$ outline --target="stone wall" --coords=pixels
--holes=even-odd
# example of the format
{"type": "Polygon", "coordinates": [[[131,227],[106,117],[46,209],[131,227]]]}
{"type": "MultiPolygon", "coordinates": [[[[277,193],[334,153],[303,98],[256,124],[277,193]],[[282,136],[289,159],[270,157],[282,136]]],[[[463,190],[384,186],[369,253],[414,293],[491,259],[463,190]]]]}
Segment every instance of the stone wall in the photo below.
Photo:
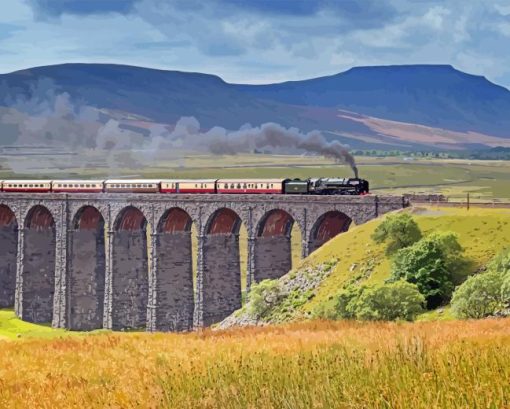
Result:
{"type": "Polygon", "coordinates": [[[271,237],[257,237],[255,241],[254,252],[255,250],[255,262],[254,281],[259,282],[265,279],[274,279],[279,278],[288,272],[292,267],[292,260],[291,241],[290,237],[284,236],[273,236],[271,237]]]}
{"type": "Polygon", "coordinates": [[[112,329],[144,329],[146,325],[148,297],[148,261],[146,231],[128,231],[122,230],[115,232],[113,239],[112,280],[112,329]]]}
{"type": "Polygon", "coordinates": [[[55,251],[56,239],[54,229],[41,230],[31,229],[25,229],[24,240],[24,259],[22,275],[23,283],[23,313],[21,318],[26,321],[37,323],[48,323],[52,321],[53,313],[53,300],[55,289],[55,251]]]}
{"type": "MultiPolygon", "coordinates": [[[[242,223],[248,232],[248,285],[267,277],[278,277],[290,270],[290,241],[284,231],[293,222],[301,230],[303,258],[320,243],[314,243],[312,235],[317,221],[327,213],[335,212],[344,215],[358,225],[385,213],[407,206],[409,201],[402,197],[357,197],[329,196],[239,195],[64,194],[25,194],[0,192],[0,205],[14,214],[19,226],[16,239],[12,229],[0,228],[0,280],[8,284],[2,286],[6,304],[12,304],[13,253],[16,253],[15,312],[23,319],[36,322],[51,322],[54,327],[85,329],[102,326],[110,329],[142,328],[168,330],[187,330],[191,325],[191,315],[195,312],[194,326],[204,326],[221,320],[241,305],[238,227],[242,223]],[[94,207],[103,220],[106,234],[80,231],[73,224],[83,207],[94,207]],[[198,233],[197,276],[196,295],[192,294],[190,233],[175,231],[188,228],[191,222],[198,233]],[[158,226],[170,209],[179,209],[178,222],[164,224],[169,231],[152,232],[148,247],[146,233],[140,222],[144,220],[151,226],[158,226]],[[216,219],[217,229],[209,230],[219,209],[228,209],[236,222],[231,234],[222,231],[228,221],[216,219]],[[269,219],[270,213],[272,218],[260,235],[259,229],[269,219]],[[104,297],[102,286],[104,276],[104,297]]],[[[91,227],[98,216],[88,209],[89,225],[84,221],[84,227],[91,227]]]]}
{"type": "Polygon", "coordinates": [[[193,287],[192,247],[190,230],[181,232],[165,233],[159,234],[156,252],[157,256],[156,289],[156,330],[163,331],[183,331],[192,329],[193,325],[194,294],[193,287]]]}
{"type": "Polygon", "coordinates": [[[216,234],[216,235],[205,235],[203,248],[204,266],[202,281],[202,291],[203,325],[208,326],[214,323],[219,322],[236,310],[241,307],[241,285],[239,251],[239,238],[237,234],[216,234]]]}
{"type": "Polygon", "coordinates": [[[68,283],[68,301],[69,305],[68,328],[74,330],[89,330],[102,328],[104,305],[105,261],[104,230],[75,230],[70,232],[70,259],[68,283]]]}
{"type": "Polygon", "coordinates": [[[8,308],[14,306],[15,298],[16,274],[16,264],[17,260],[16,256],[17,252],[17,227],[15,223],[11,223],[0,227],[0,308],[8,308]]]}

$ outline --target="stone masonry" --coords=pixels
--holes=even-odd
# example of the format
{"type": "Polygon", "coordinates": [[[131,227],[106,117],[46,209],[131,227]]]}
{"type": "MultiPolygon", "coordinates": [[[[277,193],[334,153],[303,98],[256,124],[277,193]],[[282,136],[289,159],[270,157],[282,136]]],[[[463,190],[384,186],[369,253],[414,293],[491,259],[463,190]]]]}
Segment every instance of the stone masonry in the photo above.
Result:
{"type": "Polygon", "coordinates": [[[405,197],[295,196],[279,195],[91,194],[25,194],[0,192],[0,307],[14,306],[17,316],[32,322],[51,322],[53,327],[86,330],[98,328],[179,331],[210,325],[223,319],[241,305],[239,229],[243,224],[248,232],[248,286],[265,278],[279,278],[291,268],[290,233],[293,224],[298,224],[302,237],[301,249],[303,258],[335,235],[347,230],[352,223],[359,225],[384,213],[405,207],[409,204],[405,197]],[[192,261],[191,226],[197,230],[196,282],[194,287],[192,261]]]}

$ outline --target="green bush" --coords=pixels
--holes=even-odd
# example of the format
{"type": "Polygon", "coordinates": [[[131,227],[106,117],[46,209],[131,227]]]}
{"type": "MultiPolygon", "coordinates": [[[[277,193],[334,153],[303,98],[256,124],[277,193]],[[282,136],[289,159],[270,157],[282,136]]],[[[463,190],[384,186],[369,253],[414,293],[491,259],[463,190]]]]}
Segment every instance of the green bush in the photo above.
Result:
{"type": "Polygon", "coordinates": [[[390,255],[394,253],[398,250],[409,246],[420,240],[422,236],[421,232],[417,224],[411,216],[407,213],[399,213],[386,216],[386,217],[381,224],[379,224],[372,235],[372,239],[377,243],[389,242],[386,249],[386,253],[390,255]]]}
{"type": "Polygon", "coordinates": [[[462,248],[458,242],[456,234],[448,232],[434,233],[408,247],[398,251],[392,261],[392,271],[390,281],[403,280],[416,284],[421,294],[425,296],[428,310],[434,308],[449,300],[454,287],[453,282],[453,272],[460,268],[465,261],[462,254],[462,248]]]}
{"type": "Polygon", "coordinates": [[[257,319],[263,318],[267,313],[281,301],[283,297],[279,283],[277,280],[270,280],[266,279],[252,286],[248,295],[248,302],[247,306],[249,314],[253,317],[257,319]]]}
{"type": "Polygon", "coordinates": [[[346,319],[371,320],[383,320],[387,321],[398,320],[413,320],[417,315],[423,311],[424,298],[415,285],[402,280],[396,282],[367,287],[356,287],[352,286],[347,288],[339,294],[336,306],[338,317],[346,319]]]}
{"type": "Polygon", "coordinates": [[[503,308],[505,303],[504,297],[508,297],[504,294],[507,290],[506,283],[503,291],[504,276],[500,273],[493,271],[469,277],[465,282],[456,289],[453,295],[451,304],[454,315],[459,318],[483,318],[492,315],[503,308]]]}
{"type": "Polygon", "coordinates": [[[493,258],[487,267],[489,271],[493,271],[498,272],[504,274],[510,274],[510,249],[504,249],[493,258]]]}
{"type": "Polygon", "coordinates": [[[503,279],[501,289],[501,293],[502,301],[504,305],[504,307],[509,308],[510,308],[510,274],[506,274],[503,279]]]}
{"type": "Polygon", "coordinates": [[[365,289],[365,287],[351,285],[341,290],[337,297],[337,300],[335,305],[335,309],[339,318],[348,319],[352,319],[356,318],[356,313],[354,305],[354,301],[357,300],[365,289]]]}

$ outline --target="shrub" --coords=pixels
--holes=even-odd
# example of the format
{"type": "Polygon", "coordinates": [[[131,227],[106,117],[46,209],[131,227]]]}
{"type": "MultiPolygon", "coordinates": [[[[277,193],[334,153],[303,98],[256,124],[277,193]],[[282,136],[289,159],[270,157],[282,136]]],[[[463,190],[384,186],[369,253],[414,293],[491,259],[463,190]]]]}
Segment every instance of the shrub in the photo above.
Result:
{"type": "Polygon", "coordinates": [[[504,249],[495,256],[488,265],[487,267],[489,271],[493,271],[498,272],[504,274],[510,274],[510,249],[504,249]]]}
{"type": "Polygon", "coordinates": [[[434,233],[406,248],[399,250],[393,259],[391,281],[402,279],[417,285],[420,293],[424,295],[427,302],[427,308],[432,309],[449,300],[453,289],[452,272],[459,268],[464,261],[462,254],[462,248],[458,242],[456,234],[449,232],[434,233]]]}
{"type": "Polygon", "coordinates": [[[510,308],[510,274],[506,274],[503,279],[501,289],[501,298],[505,308],[510,308]]]}
{"type": "Polygon", "coordinates": [[[384,284],[379,286],[367,287],[353,303],[356,314],[356,318],[362,320],[384,320],[389,321],[401,319],[410,321],[414,320],[417,315],[423,311],[424,297],[418,290],[417,286],[402,280],[396,282],[384,284]]]}
{"type": "Polygon", "coordinates": [[[414,219],[407,213],[399,213],[397,214],[388,215],[381,224],[377,227],[372,235],[372,239],[377,243],[389,242],[386,249],[386,253],[389,255],[394,253],[398,250],[409,246],[421,239],[422,235],[418,226],[414,219]]]}
{"type": "Polygon", "coordinates": [[[352,319],[356,318],[356,314],[355,307],[353,302],[357,300],[365,289],[365,287],[350,285],[339,292],[337,299],[335,309],[337,313],[339,318],[348,319],[352,319]]]}
{"type": "Polygon", "coordinates": [[[250,315],[257,319],[263,318],[268,312],[280,302],[283,297],[282,294],[281,289],[277,280],[270,280],[266,279],[252,286],[248,295],[248,299],[249,303],[247,305],[248,311],[250,315]]]}
{"type": "Polygon", "coordinates": [[[453,295],[451,304],[454,315],[459,318],[483,318],[492,315],[504,307],[504,296],[503,284],[504,278],[502,274],[494,271],[469,277],[465,282],[456,289],[453,295]]]}
{"type": "Polygon", "coordinates": [[[349,287],[340,293],[336,304],[338,316],[347,319],[372,320],[384,320],[389,321],[401,319],[404,320],[413,320],[417,315],[423,311],[424,297],[418,290],[416,285],[401,280],[396,282],[369,287],[349,287]]]}

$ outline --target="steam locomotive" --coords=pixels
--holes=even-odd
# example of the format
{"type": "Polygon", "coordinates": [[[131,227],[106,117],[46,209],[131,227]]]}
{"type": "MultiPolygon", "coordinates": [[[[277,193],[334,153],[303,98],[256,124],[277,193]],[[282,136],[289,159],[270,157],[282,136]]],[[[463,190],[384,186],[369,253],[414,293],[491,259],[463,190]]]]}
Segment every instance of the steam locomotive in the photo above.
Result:
{"type": "Polygon", "coordinates": [[[0,190],[4,192],[59,193],[153,193],[208,194],[270,194],[323,195],[364,195],[369,193],[369,182],[359,178],[310,178],[308,179],[196,179],[192,180],[176,179],[139,179],[129,180],[125,179],[105,180],[6,180],[0,181],[0,190]]]}

